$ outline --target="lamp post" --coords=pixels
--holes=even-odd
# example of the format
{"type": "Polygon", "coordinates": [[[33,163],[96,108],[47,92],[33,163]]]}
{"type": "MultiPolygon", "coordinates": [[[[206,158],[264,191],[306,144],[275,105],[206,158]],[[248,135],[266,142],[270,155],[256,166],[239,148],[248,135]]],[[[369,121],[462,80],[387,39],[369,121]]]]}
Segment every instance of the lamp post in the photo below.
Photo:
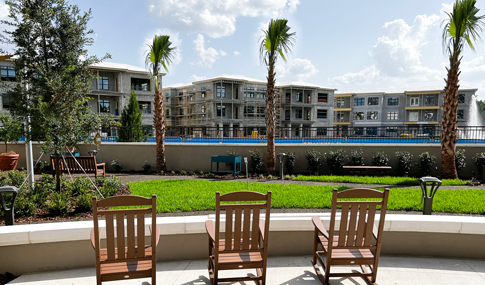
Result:
{"type": "Polygon", "coordinates": [[[283,165],[284,159],[286,155],[285,153],[278,153],[277,155],[278,159],[279,157],[280,167],[281,178],[283,181],[284,175],[283,171],[284,173],[283,165]]]}
{"type": "Polygon", "coordinates": [[[247,188],[249,191],[249,185],[248,170],[248,161],[247,157],[244,157],[244,161],[246,169],[247,184],[247,188]]]}

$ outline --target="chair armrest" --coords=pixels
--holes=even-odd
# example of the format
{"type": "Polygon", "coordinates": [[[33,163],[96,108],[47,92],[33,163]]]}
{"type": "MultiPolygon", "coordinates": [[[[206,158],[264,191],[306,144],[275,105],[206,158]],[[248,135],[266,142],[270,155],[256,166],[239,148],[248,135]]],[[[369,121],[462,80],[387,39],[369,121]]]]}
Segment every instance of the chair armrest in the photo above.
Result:
{"type": "MultiPolygon", "coordinates": [[[[91,231],[91,241],[93,249],[95,249],[96,251],[95,242],[95,236],[94,227],[91,231]]],[[[98,243],[100,243],[101,229],[98,229],[99,233],[98,235],[99,239],[98,238],[98,243]]]]}
{"type": "Polygon", "coordinates": [[[104,169],[105,165],[105,162],[101,163],[97,163],[96,165],[97,167],[102,166],[103,166],[104,169]]]}
{"type": "Polygon", "coordinates": [[[209,237],[214,244],[215,242],[215,234],[214,221],[210,220],[207,220],[205,224],[206,230],[207,234],[208,232],[209,237]]]}
{"type": "Polygon", "coordinates": [[[265,231],[264,233],[265,225],[265,221],[262,219],[260,219],[259,226],[260,234],[262,238],[263,242],[265,239],[265,235],[264,237],[265,231]]]}
{"type": "MultiPolygon", "coordinates": [[[[156,233],[155,231],[156,237],[156,245],[158,245],[160,236],[160,231],[158,225],[156,225],[156,233]]],[[[152,225],[149,225],[149,230],[151,235],[153,234],[152,227],[152,225]]]]}
{"type": "Polygon", "coordinates": [[[314,225],[316,230],[318,230],[322,235],[328,239],[329,239],[329,235],[324,226],[319,217],[316,216],[312,218],[312,221],[314,225]]]}

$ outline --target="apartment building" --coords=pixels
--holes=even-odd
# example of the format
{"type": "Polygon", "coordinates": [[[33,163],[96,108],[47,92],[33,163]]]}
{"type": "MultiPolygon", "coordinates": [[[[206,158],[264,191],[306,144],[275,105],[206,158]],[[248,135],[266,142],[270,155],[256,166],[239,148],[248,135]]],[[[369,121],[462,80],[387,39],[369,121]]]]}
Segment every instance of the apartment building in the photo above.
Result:
{"type": "MultiPolygon", "coordinates": [[[[219,136],[233,137],[238,136],[249,136],[256,130],[260,134],[265,134],[265,106],[266,86],[267,82],[242,76],[226,75],[193,82],[189,84],[176,85],[164,87],[162,91],[165,97],[165,105],[166,125],[173,134],[179,133],[181,129],[196,128],[202,133],[207,129],[217,128],[219,136]]],[[[333,123],[333,97],[335,89],[299,82],[277,83],[276,110],[276,126],[284,127],[287,134],[277,134],[283,136],[300,136],[311,127],[331,127],[333,123]]]]}
{"type": "MultiPolygon", "coordinates": [[[[344,131],[350,127],[356,127],[359,132],[371,135],[378,131],[376,127],[382,127],[389,133],[397,132],[397,127],[407,127],[411,133],[419,131],[422,133],[433,133],[439,131],[442,118],[442,108],[444,100],[444,92],[442,88],[428,89],[392,89],[384,91],[352,91],[335,94],[334,123],[340,130],[344,131]]],[[[475,104],[475,94],[478,89],[460,89],[458,99],[458,126],[467,126],[469,118],[471,104],[475,104]]]]}
{"type": "MultiPolygon", "coordinates": [[[[125,64],[103,62],[90,67],[97,76],[92,79],[90,98],[88,103],[92,111],[98,114],[112,114],[116,120],[120,120],[122,110],[129,102],[129,95],[133,86],[137,96],[139,107],[142,112],[142,124],[147,130],[147,132],[152,132],[153,120],[153,95],[154,81],[150,78],[150,74],[143,68],[125,64]]],[[[17,84],[16,74],[14,67],[13,59],[8,59],[0,62],[0,73],[2,82],[9,82],[6,84],[17,84]]],[[[0,107],[7,112],[10,107],[10,99],[8,95],[0,89],[1,97],[0,107]]],[[[117,134],[108,134],[112,136],[117,134]]],[[[110,130],[105,131],[110,133],[110,130]]]]}

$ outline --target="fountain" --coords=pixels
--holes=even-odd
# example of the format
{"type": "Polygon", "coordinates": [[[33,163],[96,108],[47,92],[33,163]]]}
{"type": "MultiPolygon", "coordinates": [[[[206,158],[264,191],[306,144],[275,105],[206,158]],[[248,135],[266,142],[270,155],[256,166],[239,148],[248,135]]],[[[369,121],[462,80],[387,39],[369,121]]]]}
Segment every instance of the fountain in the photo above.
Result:
{"type": "Polygon", "coordinates": [[[467,126],[481,127],[483,124],[481,116],[478,110],[477,101],[477,97],[476,95],[472,95],[471,98],[469,114],[467,121],[467,126]]]}

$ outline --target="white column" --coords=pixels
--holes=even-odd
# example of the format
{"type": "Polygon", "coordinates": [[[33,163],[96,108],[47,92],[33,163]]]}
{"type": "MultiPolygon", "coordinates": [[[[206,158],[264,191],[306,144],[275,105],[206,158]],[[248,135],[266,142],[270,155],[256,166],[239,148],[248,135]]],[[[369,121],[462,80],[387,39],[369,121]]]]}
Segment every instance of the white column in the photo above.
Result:
{"type": "Polygon", "coordinates": [[[230,123],[229,128],[229,137],[233,137],[233,123],[230,123]]]}
{"type": "Polygon", "coordinates": [[[303,124],[300,124],[299,127],[299,133],[300,131],[299,137],[303,137],[303,124]]]}

